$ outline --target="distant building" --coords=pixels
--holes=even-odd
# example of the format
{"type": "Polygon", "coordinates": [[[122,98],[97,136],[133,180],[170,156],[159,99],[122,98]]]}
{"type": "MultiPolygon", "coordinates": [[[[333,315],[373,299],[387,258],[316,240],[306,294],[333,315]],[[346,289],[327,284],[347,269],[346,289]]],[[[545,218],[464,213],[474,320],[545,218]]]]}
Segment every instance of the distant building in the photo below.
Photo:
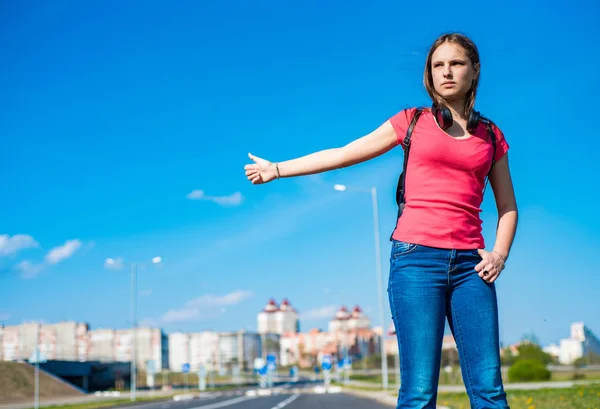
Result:
{"type": "Polygon", "coordinates": [[[576,322],[571,325],[571,333],[569,338],[560,340],[559,362],[563,364],[571,364],[576,360],[589,354],[596,354],[600,355],[600,341],[596,335],[582,322],[576,322]]]}
{"type": "Polygon", "coordinates": [[[382,334],[379,328],[371,328],[371,322],[358,305],[351,312],[343,305],[329,323],[327,332],[312,328],[308,333],[296,333],[288,332],[283,334],[281,338],[281,364],[285,366],[294,364],[298,364],[302,367],[308,367],[316,364],[324,354],[334,355],[338,358],[348,355],[356,358],[369,356],[379,353],[382,340],[382,334]]]}
{"type": "Polygon", "coordinates": [[[556,359],[559,359],[560,355],[560,346],[559,346],[555,344],[552,344],[543,348],[542,348],[544,352],[548,353],[551,356],[556,359]]]}
{"type": "Polygon", "coordinates": [[[195,371],[199,370],[201,366],[209,370],[215,370],[217,367],[217,355],[219,335],[217,332],[209,331],[205,331],[203,332],[190,334],[191,352],[191,356],[190,360],[191,366],[191,370],[195,371]]]}
{"type": "Polygon", "coordinates": [[[88,361],[89,344],[88,335],[88,324],[76,322],[61,322],[54,324],[28,323],[0,328],[0,359],[9,361],[29,359],[33,353],[37,344],[40,351],[47,359],[73,361],[88,361]]]}
{"type": "MultiPolygon", "coordinates": [[[[122,362],[131,362],[133,355],[133,344],[134,336],[133,329],[123,329],[117,330],[107,329],[89,330],[90,350],[89,354],[90,360],[97,360],[105,362],[113,361],[122,362]]],[[[168,337],[161,329],[153,328],[145,328],[144,327],[136,329],[136,349],[135,353],[137,366],[142,369],[146,368],[150,361],[153,361],[153,366],[155,370],[160,371],[168,367],[169,352],[168,345],[168,337]]]]}
{"type": "Polygon", "coordinates": [[[224,369],[228,371],[236,365],[243,370],[252,370],[255,358],[267,356],[265,351],[270,350],[276,351],[276,355],[279,359],[279,334],[260,334],[242,330],[240,331],[219,333],[207,331],[199,333],[174,333],[169,335],[169,364],[171,371],[180,372],[184,363],[190,363],[190,370],[194,372],[203,367],[208,371],[224,369]]]}
{"type": "Polygon", "coordinates": [[[370,328],[371,326],[371,322],[358,305],[350,313],[345,306],[342,306],[330,322],[328,328],[330,332],[353,330],[359,329],[370,328]]]}
{"type": "Polygon", "coordinates": [[[276,300],[271,299],[257,316],[258,332],[261,334],[274,333],[272,334],[296,333],[300,331],[299,317],[298,313],[291,305],[287,299],[283,300],[279,307],[275,301],[276,300]]]}
{"type": "Polygon", "coordinates": [[[115,345],[116,337],[114,329],[100,329],[96,330],[89,331],[89,337],[90,351],[88,356],[90,360],[96,360],[104,362],[116,361],[116,349],[115,345]]]}
{"type": "Polygon", "coordinates": [[[191,364],[189,347],[190,347],[190,334],[186,333],[179,332],[175,333],[168,334],[169,352],[169,369],[178,373],[186,362],[191,364]]]}

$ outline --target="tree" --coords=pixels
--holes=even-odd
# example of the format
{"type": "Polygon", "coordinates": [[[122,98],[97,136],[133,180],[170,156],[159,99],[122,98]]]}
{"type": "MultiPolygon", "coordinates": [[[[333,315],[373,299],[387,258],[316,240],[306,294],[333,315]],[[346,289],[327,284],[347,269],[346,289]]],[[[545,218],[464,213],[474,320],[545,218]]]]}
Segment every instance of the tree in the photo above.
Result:
{"type": "Polygon", "coordinates": [[[547,365],[553,363],[554,359],[552,356],[542,350],[542,349],[538,344],[530,343],[525,343],[518,346],[518,354],[517,361],[522,360],[534,360],[540,362],[544,365],[547,365]]]}
{"type": "Polygon", "coordinates": [[[527,359],[520,359],[508,369],[508,377],[511,382],[548,381],[551,377],[551,372],[546,368],[544,364],[537,360],[527,359]]]}

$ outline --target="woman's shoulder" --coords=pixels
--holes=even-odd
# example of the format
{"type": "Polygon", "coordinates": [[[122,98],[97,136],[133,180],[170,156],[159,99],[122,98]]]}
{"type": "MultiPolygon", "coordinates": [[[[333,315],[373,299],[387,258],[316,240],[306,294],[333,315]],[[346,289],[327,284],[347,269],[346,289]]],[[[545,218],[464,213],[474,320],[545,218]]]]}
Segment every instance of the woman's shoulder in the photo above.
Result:
{"type": "Polygon", "coordinates": [[[410,107],[404,108],[397,112],[389,118],[391,122],[395,122],[399,124],[402,124],[407,127],[411,120],[417,115],[421,115],[425,113],[429,112],[429,108],[417,106],[410,107]]]}

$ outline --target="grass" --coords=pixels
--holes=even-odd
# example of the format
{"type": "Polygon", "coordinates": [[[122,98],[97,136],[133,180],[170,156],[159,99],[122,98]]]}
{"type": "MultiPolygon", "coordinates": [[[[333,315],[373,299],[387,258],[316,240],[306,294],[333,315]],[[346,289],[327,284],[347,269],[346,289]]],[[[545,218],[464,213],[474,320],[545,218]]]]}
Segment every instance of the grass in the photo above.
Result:
{"type": "MultiPolygon", "coordinates": [[[[129,398],[123,398],[119,399],[104,400],[82,403],[58,405],[44,406],[43,409],[93,409],[128,406],[133,404],[129,398]]],[[[160,396],[155,397],[140,397],[136,399],[136,404],[155,401],[166,400],[172,399],[172,396],[160,396]]]]}
{"type": "MultiPolygon", "coordinates": [[[[556,371],[552,373],[550,381],[562,381],[585,380],[600,381],[600,371],[587,371],[583,372],[567,371],[556,371]],[[576,376],[578,373],[580,376],[576,376]]],[[[453,372],[449,374],[442,371],[440,372],[439,385],[463,385],[463,380],[457,367],[453,372]]],[[[350,375],[350,379],[356,381],[367,382],[375,384],[381,384],[382,380],[380,375],[357,375],[350,375]]],[[[388,378],[390,386],[391,385],[395,384],[395,373],[390,372],[388,378]]],[[[503,374],[503,381],[506,385],[510,383],[507,376],[503,374]]]]}
{"type": "MultiPolygon", "coordinates": [[[[523,390],[513,390],[507,392],[508,403],[511,409],[600,409],[600,384],[595,384],[571,388],[555,389],[523,390]]],[[[471,408],[467,393],[439,393],[437,403],[448,407],[452,409],[467,409],[471,408]]]]}
{"type": "MultiPolygon", "coordinates": [[[[34,386],[34,368],[25,364],[13,362],[0,362],[0,403],[13,403],[31,399],[33,402],[34,386]]],[[[51,377],[40,371],[39,379],[40,395],[40,399],[46,399],[83,396],[83,393],[51,377]]]]}

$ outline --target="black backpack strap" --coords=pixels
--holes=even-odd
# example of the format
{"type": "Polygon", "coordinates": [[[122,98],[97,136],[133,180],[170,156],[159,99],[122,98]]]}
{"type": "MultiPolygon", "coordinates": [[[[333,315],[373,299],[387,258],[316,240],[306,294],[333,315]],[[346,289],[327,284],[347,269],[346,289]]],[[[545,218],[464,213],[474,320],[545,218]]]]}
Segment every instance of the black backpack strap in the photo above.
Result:
{"type": "Polygon", "coordinates": [[[484,188],[484,192],[485,192],[492,170],[495,164],[496,150],[497,150],[496,135],[493,129],[493,124],[490,120],[486,118],[482,118],[482,121],[486,127],[487,132],[492,144],[493,150],[493,154],[490,169],[486,177],[484,188]]]}
{"type": "MultiPolygon", "coordinates": [[[[396,202],[398,206],[397,220],[399,219],[403,212],[405,201],[405,188],[406,174],[412,134],[415,126],[420,116],[424,110],[424,108],[416,108],[413,114],[413,116],[409,125],[404,139],[402,143],[404,148],[403,170],[399,177],[396,192],[396,202]]],[[[393,230],[390,236],[390,241],[392,240],[393,230]]]]}
{"type": "Polygon", "coordinates": [[[410,149],[411,139],[414,128],[420,116],[424,109],[422,108],[418,108],[414,111],[412,119],[407,130],[406,135],[402,143],[404,147],[404,154],[403,169],[398,181],[396,195],[396,202],[399,207],[404,202],[405,198],[405,185],[406,175],[408,160],[410,149]]]}

